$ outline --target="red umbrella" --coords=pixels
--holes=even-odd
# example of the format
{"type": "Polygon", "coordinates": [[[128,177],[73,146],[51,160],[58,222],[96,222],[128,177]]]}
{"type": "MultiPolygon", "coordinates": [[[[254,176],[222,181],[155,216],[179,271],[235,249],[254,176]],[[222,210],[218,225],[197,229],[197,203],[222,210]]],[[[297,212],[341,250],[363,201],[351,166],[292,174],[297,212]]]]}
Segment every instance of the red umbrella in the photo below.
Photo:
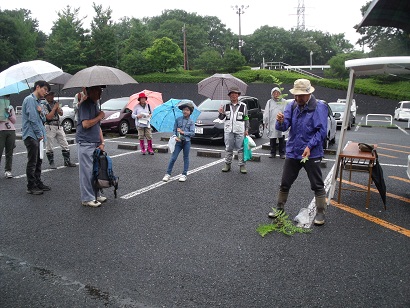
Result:
{"type": "Polygon", "coordinates": [[[129,102],[128,102],[127,106],[130,110],[134,110],[135,106],[139,103],[138,98],[138,97],[140,93],[144,93],[147,97],[147,103],[151,106],[151,110],[153,110],[158,106],[162,104],[163,104],[162,93],[149,90],[145,89],[146,90],[141,91],[130,96],[129,102]]]}

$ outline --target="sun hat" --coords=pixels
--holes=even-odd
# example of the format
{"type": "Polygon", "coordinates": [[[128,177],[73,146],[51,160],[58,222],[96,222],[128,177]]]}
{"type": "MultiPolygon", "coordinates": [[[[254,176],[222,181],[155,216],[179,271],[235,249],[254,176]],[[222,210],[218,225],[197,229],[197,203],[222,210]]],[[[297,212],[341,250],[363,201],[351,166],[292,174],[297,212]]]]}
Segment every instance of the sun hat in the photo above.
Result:
{"type": "Polygon", "coordinates": [[[142,93],[140,93],[138,97],[138,100],[139,102],[141,98],[143,98],[147,99],[147,97],[143,91],[142,93]]]}
{"type": "Polygon", "coordinates": [[[237,95],[241,95],[241,92],[239,88],[235,86],[231,87],[230,87],[228,91],[228,97],[232,92],[237,93],[239,94],[237,95]]]}
{"type": "Polygon", "coordinates": [[[313,86],[312,88],[310,81],[306,79],[299,79],[294,82],[294,86],[293,89],[290,89],[289,92],[294,95],[301,95],[310,94],[314,92],[315,90],[313,86]]]}

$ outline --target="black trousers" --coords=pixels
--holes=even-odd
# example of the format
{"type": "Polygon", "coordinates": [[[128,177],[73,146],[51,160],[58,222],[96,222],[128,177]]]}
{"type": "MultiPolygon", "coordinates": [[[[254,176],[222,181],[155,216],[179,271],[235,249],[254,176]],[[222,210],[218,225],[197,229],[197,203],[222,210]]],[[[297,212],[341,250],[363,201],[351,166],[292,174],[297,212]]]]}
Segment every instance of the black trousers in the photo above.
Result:
{"type": "Polygon", "coordinates": [[[27,156],[28,160],[26,168],[26,174],[28,183],[27,186],[28,189],[32,189],[41,183],[41,171],[42,159],[40,159],[40,144],[39,140],[34,139],[31,137],[27,137],[24,141],[27,151],[27,156]]]}
{"type": "Polygon", "coordinates": [[[270,140],[271,154],[276,154],[277,145],[276,143],[276,139],[278,139],[279,147],[279,155],[285,155],[285,137],[283,136],[279,138],[270,138],[270,140]]]}
{"type": "Polygon", "coordinates": [[[294,182],[297,178],[301,169],[304,168],[307,173],[311,188],[314,192],[316,196],[321,196],[326,194],[324,187],[324,183],[320,166],[322,158],[309,158],[304,164],[297,159],[286,158],[284,164],[282,178],[280,187],[280,191],[284,192],[288,192],[294,182]]]}

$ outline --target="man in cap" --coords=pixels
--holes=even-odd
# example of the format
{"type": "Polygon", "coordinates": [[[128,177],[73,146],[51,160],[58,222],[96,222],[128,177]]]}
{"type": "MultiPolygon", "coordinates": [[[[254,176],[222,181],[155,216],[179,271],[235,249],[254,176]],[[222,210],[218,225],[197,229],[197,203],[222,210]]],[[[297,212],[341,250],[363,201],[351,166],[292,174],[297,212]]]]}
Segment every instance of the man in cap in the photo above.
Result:
{"type": "Polygon", "coordinates": [[[76,164],[71,162],[70,157],[70,152],[65,133],[63,128],[60,124],[59,116],[63,116],[63,112],[59,105],[59,103],[54,100],[55,92],[51,91],[45,95],[45,101],[42,102],[43,113],[46,119],[45,127],[46,131],[47,138],[46,147],[46,153],[51,169],[56,169],[54,158],[53,146],[55,141],[58,143],[62,150],[62,154],[64,161],[64,165],[70,167],[76,167],[76,164]]]}
{"type": "Polygon", "coordinates": [[[93,86],[85,89],[86,91],[83,102],[79,105],[78,112],[78,119],[76,133],[76,139],[78,152],[80,189],[82,205],[92,207],[98,207],[108,199],[103,196],[98,196],[96,201],[95,198],[95,189],[93,185],[93,154],[95,149],[98,148],[103,151],[105,145],[102,131],[100,127],[100,122],[105,116],[104,112],[99,109],[99,102],[102,91],[102,86],[93,86]]]}
{"type": "Polygon", "coordinates": [[[297,178],[301,168],[305,168],[309,180],[311,188],[314,192],[317,212],[314,222],[317,225],[323,225],[325,221],[326,194],[320,166],[321,160],[324,154],[323,145],[327,132],[327,120],[328,110],[325,104],[317,100],[312,94],[315,90],[307,79],[299,79],[294,82],[294,87],[290,91],[294,96],[294,101],[288,104],[283,113],[278,113],[277,116],[276,130],[285,131],[290,128],[288,140],[286,146],[286,159],[285,159],[276,210],[267,214],[271,218],[276,218],[280,212],[284,212],[284,206],[287,200],[289,191],[292,185],[297,178]]]}
{"type": "Polygon", "coordinates": [[[139,94],[138,99],[139,103],[135,107],[131,116],[135,119],[135,123],[137,128],[139,141],[142,155],[146,155],[146,151],[144,141],[145,137],[147,140],[147,150],[150,155],[154,155],[152,144],[152,130],[150,124],[151,113],[151,109],[149,104],[147,104],[147,95],[143,92],[139,94]]]}
{"type": "Polygon", "coordinates": [[[222,170],[222,172],[230,172],[234,149],[238,151],[238,164],[240,168],[240,172],[243,174],[247,173],[243,152],[243,146],[244,136],[248,135],[249,125],[249,120],[247,107],[245,103],[239,102],[238,98],[241,93],[238,87],[231,87],[228,92],[228,95],[230,99],[230,103],[219,107],[219,120],[225,120],[224,125],[224,140],[226,148],[225,165],[222,170]]]}
{"type": "Polygon", "coordinates": [[[263,119],[264,125],[266,129],[267,136],[270,140],[270,145],[271,149],[270,158],[276,158],[277,143],[277,139],[279,144],[279,152],[280,158],[285,159],[285,145],[284,134],[282,131],[276,130],[275,126],[276,124],[276,116],[279,112],[283,113],[286,105],[286,100],[280,97],[281,91],[279,87],[274,87],[271,91],[271,98],[267,102],[264,110],[263,119]]]}

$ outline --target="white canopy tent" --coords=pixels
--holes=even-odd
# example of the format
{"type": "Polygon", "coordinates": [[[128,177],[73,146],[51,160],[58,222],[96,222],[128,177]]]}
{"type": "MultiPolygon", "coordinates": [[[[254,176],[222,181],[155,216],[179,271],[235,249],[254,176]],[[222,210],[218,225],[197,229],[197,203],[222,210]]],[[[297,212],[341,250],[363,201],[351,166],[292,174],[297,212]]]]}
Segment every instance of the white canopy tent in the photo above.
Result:
{"type": "MultiPolygon", "coordinates": [[[[348,87],[343,121],[340,134],[338,146],[336,154],[336,163],[340,153],[345,142],[344,138],[348,123],[348,117],[351,107],[354,90],[355,82],[357,76],[386,74],[395,75],[406,74],[410,74],[410,56],[402,56],[398,57],[382,57],[359,59],[345,61],[345,67],[350,69],[350,75],[348,87]]],[[[330,204],[330,200],[333,198],[334,194],[338,170],[337,166],[333,170],[333,174],[328,196],[328,204],[330,204]]]]}

